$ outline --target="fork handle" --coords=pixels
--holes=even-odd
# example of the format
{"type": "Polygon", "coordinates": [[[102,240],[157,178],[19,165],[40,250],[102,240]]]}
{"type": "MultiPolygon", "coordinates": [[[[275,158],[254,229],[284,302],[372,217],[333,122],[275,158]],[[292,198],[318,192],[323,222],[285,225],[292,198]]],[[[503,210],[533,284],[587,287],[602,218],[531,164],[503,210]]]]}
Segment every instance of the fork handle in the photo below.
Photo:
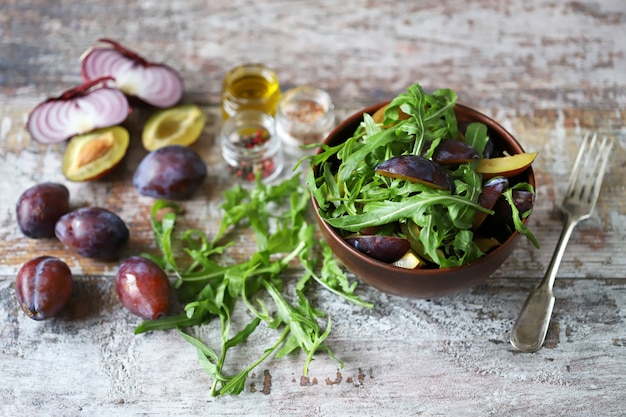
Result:
{"type": "Polygon", "coordinates": [[[545,340],[552,313],[555,300],[552,290],[558,269],[570,237],[575,227],[581,219],[576,219],[568,215],[549,266],[544,277],[539,285],[530,291],[514,326],[510,338],[510,343],[520,351],[529,352],[534,352],[540,349],[545,340]]]}

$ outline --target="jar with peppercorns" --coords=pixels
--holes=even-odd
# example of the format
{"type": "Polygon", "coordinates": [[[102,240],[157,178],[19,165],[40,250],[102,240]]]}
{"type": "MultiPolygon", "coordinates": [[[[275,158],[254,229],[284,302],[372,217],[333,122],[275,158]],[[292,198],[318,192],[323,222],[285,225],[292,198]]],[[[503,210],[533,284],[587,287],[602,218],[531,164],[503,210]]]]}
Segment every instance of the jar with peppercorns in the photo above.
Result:
{"type": "Polygon", "coordinates": [[[243,110],[229,118],[224,122],[221,134],[221,147],[222,155],[228,166],[231,174],[241,180],[251,182],[256,180],[257,174],[264,181],[268,182],[276,178],[280,173],[283,167],[284,159],[280,140],[276,133],[274,118],[269,114],[256,110],[243,110]]]}

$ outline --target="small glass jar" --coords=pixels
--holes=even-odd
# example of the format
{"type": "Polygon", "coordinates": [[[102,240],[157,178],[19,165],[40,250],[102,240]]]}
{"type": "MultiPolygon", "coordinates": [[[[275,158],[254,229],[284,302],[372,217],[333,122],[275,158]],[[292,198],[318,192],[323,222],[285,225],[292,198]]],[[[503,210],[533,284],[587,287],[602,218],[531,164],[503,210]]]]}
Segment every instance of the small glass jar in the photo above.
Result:
{"type": "Polygon", "coordinates": [[[268,114],[257,110],[243,110],[224,122],[221,134],[221,146],[222,156],[228,165],[231,174],[241,180],[254,182],[259,174],[262,180],[269,182],[279,175],[283,167],[284,159],[280,140],[276,134],[274,118],[268,114]]]}
{"type": "Polygon", "coordinates": [[[279,104],[276,114],[276,129],[287,149],[291,151],[298,150],[303,153],[299,146],[322,142],[335,125],[334,105],[329,95],[326,91],[310,86],[301,86],[289,90],[285,92],[279,104]]]}
{"type": "Polygon", "coordinates": [[[223,82],[222,97],[222,113],[223,121],[233,116],[240,111],[252,109],[261,111],[270,115],[274,116],[279,101],[281,96],[280,85],[278,78],[274,70],[263,64],[250,63],[238,66],[230,70],[226,75],[223,82]]]}

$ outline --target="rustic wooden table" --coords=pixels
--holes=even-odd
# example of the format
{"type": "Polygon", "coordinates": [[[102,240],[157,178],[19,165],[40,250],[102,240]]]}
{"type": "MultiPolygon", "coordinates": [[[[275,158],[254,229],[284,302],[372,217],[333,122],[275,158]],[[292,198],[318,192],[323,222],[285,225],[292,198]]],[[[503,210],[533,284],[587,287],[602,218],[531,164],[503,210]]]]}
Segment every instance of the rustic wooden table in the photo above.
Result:
{"type": "MultiPolygon", "coordinates": [[[[622,0],[554,2],[541,0],[500,2],[491,0],[383,1],[174,1],[23,1],[0,2],[0,253],[0,414],[44,416],[183,415],[413,416],[418,415],[483,416],[487,415],[624,416],[626,399],[626,227],[625,199],[626,155],[626,6],[622,0]],[[215,137],[221,125],[218,108],[222,79],[229,68],[247,61],[264,62],[277,70],[283,88],[310,83],[331,92],[340,119],[362,107],[391,98],[416,80],[427,88],[452,87],[462,101],[492,116],[512,132],[527,150],[540,152],[535,166],[539,188],[531,225],[543,247],[539,251],[523,240],[510,258],[485,284],[452,297],[432,300],[413,300],[387,295],[361,284],[359,294],[376,305],[372,310],[354,307],[321,291],[312,296],[335,320],[328,344],[346,365],[341,369],[324,354],[313,362],[308,380],[301,378],[303,356],[267,360],[251,377],[241,396],[212,398],[208,394],[211,381],[198,362],[194,348],[172,331],[132,335],[140,320],[121,307],[112,282],[118,264],[97,262],[71,255],[55,240],[34,241],[23,237],[16,226],[15,201],[25,189],[41,181],[60,181],[69,187],[73,203],[104,206],[117,212],[131,227],[131,240],[124,256],[155,250],[147,218],[152,200],[136,194],[129,179],[144,150],[134,145],[121,166],[103,181],[71,184],[60,172],[63,147],[34,144],[25,130],[26,115],[39,101],[81,83],[78,57],[101,36],[114,38],[154,60],[166,62],[180,71],[186,84],[186,101],[201,104],[209,116],[205,131],[195,146],[211,168],[204,189],[185,205],[187,224],[211,229],[219,220],[221,193],[229,184],[221,173],[215,137]],[[547,267],[562,225],[558,209],[578,145],[586,130],[600,130],[618,139],[595,214],[575,231],[556,279],[556,306],[544,349],[532,354],[516,352],[508,342],[509,332],[529,290],[538,283],[547,267]],[[60,316],[44,322],[32,321],[21,312],[15,297],[15,275],[22,262],[42,253],[60,257],[69,264],[77,280],[70,304],[60,316]]],[[[260,337],[236,353],[243,364],[260,355],[268,343],[260,337]]],[[[127,122],[135,137],[140,129],[140,111],[127,122]]],[[[207,337],[220,337],[208,329],[207,337]]]]}

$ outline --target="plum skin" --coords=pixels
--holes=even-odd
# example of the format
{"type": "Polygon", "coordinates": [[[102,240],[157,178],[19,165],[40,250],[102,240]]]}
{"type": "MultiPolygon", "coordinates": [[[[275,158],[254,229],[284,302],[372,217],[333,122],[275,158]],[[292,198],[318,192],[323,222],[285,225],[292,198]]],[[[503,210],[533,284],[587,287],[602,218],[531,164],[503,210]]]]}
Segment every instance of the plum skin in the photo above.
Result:
{"type": "Polygon", "coordinates": [[[63,184],[50,182],[46,182],[32,186],[21,194],[16,204],[16,217],[18,226],[20,230],[25,236],[36,239],[43,238],[50,238],[55,236],[55,225],[59,218],[65,214],[70,210],[69,201],[69,190],[63,184]]]}
{"type": "Polygon", "coordinates": [[[153,320],[158,318],[167,314],[169,306],[171,287],[168,277],[162,268],[149,259],[138,256],[134,256],[125,260],[119,267],[116,277],[116,290],[119,298],[123,305],[132,313],[144,319],[153,320]]]}
{"type": "MultiPolygon", "coordinates": [[[[515,229],[512,212],[510,204],[504,197],[500,197],[493,206],[494,214],[487,217],[477,231],[478,236],[493,237],[502,242],[509,238],[515,229]]],[[[518,210],[520,215],[534,208],[535,194],[532,192],[524,190],[512,190],[513,203],[518,210]]]]}
{"type": "Polygon", "coordinates": [[[446,171],[440,165],[433,161],[417,155],[401,155],[384,161],[378,164],[375,168],[375,172],[380,175],[408,180],[408,181],[421,183],[434,188],[450,191],[454,191],[454,183],[446,171]]]}
{"type": "Polygon", "coordinates": [[[390,236],[376,235],[365,235],[361,236],[350,236],[345,238],[346,242],[361,252],[371,257],[386,263],[391,263],[396,261],[402,257],[410,248],[410,244],[408,240],[403,238],[390,236]]]}
{"type": "Polygon", "coordinates": [[[204,181],[207,175],[207,166],[197,153],[183,145],[169,145],[152,151],[142,159],[135,172],[132,181],[134,186],[139,193],[146,196],[171,200],[183,200],[191,197],[204,181]]]}
{"type": "Polygon", "coordinates": [[[25,262],[17,273],[16,284],[16,295],[22,309],[30,318],[38,321],[47,319],[56,315],[67,305],[71,295],[73,284],[73,277],[70,269],[64,261],[51,256],[41,256],[25,262]]]}
{"type": "Polygon", "coordinates": [[[433,161],[439,164],[460,164],[474,161],[478,161],[480,157],[476,149],[462,141],[458,140],[447,139],[440,142],[433,154],[433,161]]]}
{"type": "MultiPolygon", "coordinates": [[[[483,207],[491,210],[509,185],[508,179],[504,177],[494,177],[486,181],[478,200],[478,204],[483,207]]],[[[488,215],[486,212],[481,211],[477,211],[473,220],[473,229],[476,230],[484,221],[488,215]]]]}
{"type": "Polygon", "coordinates": [[[116,258],[121,247],[125,245],[129,239],[130,232],[123,220],[114,213],[106,209],[98,207],[86,207],[69,212],[60,218],[55,227],[55,234],[62,243],[84,257],[103,260],[111,260],[116,258]]]}

